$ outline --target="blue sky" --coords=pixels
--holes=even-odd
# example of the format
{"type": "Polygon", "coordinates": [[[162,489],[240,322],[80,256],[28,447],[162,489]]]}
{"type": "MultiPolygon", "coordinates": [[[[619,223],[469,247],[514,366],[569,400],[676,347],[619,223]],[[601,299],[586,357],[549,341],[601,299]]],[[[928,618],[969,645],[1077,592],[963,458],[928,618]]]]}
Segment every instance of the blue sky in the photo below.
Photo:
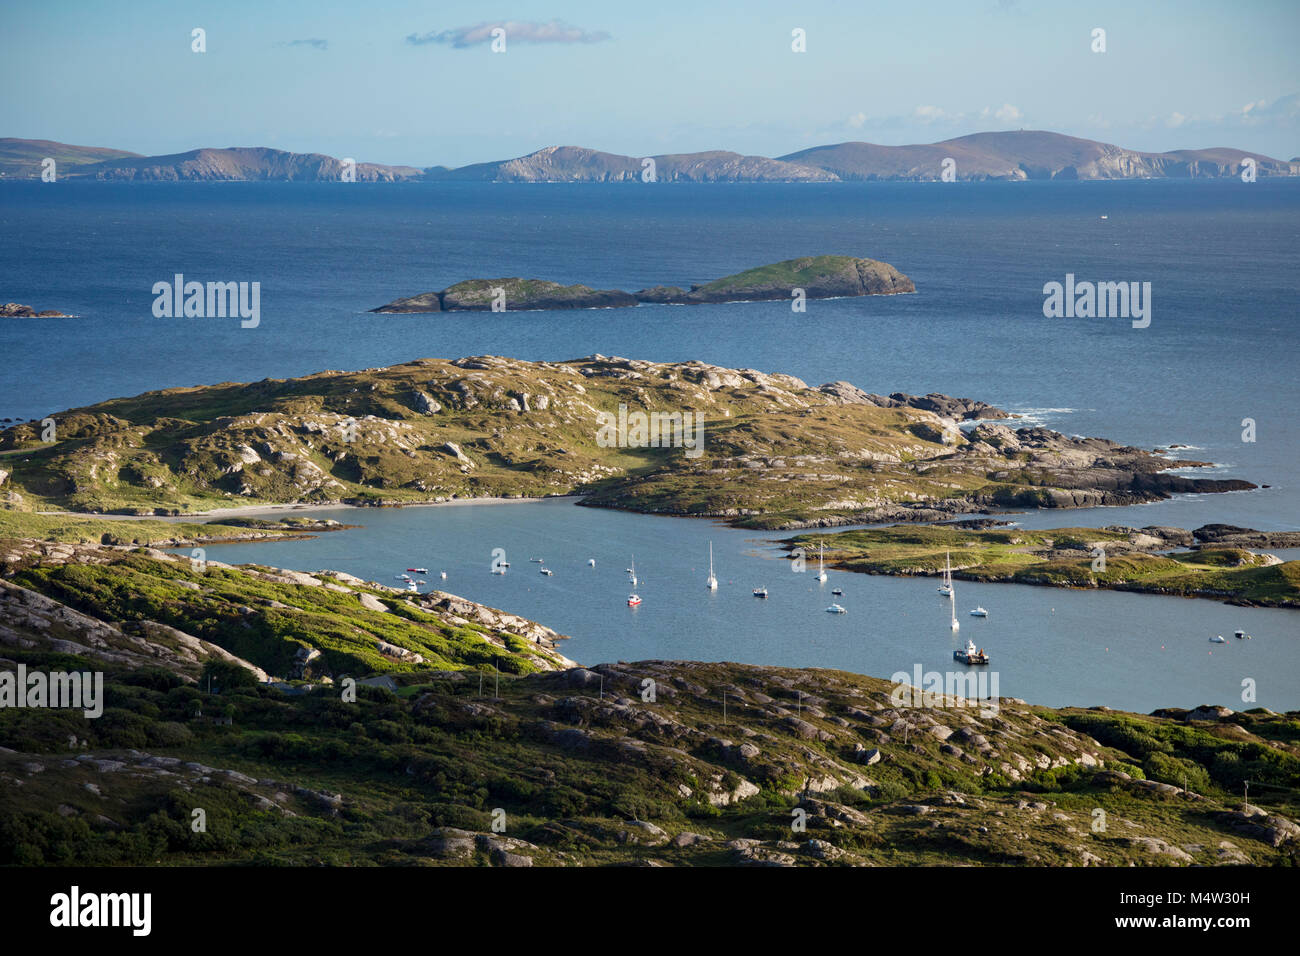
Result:
{"type": "Polygon", "coordinates": [[[416,2],[203,2],[6,0],[0,11],[0,134],[162,154],[204,146],[265,145],[379,162],[453,166],[523,154],[547,144],[581,145],[632,155],[722,148],[770,156],[848,139],[893,144],[935,141],[984,129],[1049,129],[1145,150],[1228,145],[1287,159],[1300,154],[1300,1],[1067,3],[1027,0],[892,2],[590,2],[507,0],[499,4],[416,2]],[[508,20],[506,53],[494,54],[469,28],[508,20]],[[206,29],[207,53],[191,53],[192,28],[206,29]],[[806,30],[807,53],[791,52],[791,30],[806,30]],[[1106,29],[1106,53],[1093,53],[1091,32],[1106,29]]]}

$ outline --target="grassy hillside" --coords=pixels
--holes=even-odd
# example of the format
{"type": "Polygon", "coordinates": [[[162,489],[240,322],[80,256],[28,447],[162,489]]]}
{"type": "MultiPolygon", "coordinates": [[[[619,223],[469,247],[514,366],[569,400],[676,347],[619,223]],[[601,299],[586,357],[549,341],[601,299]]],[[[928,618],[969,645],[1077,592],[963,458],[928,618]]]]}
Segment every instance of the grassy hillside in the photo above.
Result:
{"type": "Polygon", "coordinates": [[[827,547],[826,559],[838,568],[872,574],[939,575],[950,555],[956,577],[970,580],[1090,588],[1102,588],[1232,600],[1270,606],[1300,607],[1300,560],[1270,564],[1264,556],[1242,548],[1206,546],[1196,550],[1165,554],[1147,553],[1133,544],[1148,536],[1134,529],[1061,528],[1042,530],[1003,529],[969,530],[938,526],[896,526],[887,528],[802,536],[792,539],[791,547],[827,547]],[[1098,547],[1106,551],[1105,566],[1093,570],[1098,547]]]}
{"type": "MultiPolygon", "coordinates": [[[[333,689],[296,697],[248,685],[212,695],[158,670],[110,671],[107,711],[97,722],[59,711],[0,711],[0,863],[115,864],[656,865],[1294,865],[1297,853],[1294,788],[1300,780],[1300,720],[1259,711],[1205,724],[1104,711],[1054,711],[1007,701],[994,719],[968,708],[894,708],[885,682],[838,672],[651,661],[502,680],[498,694],[457,674],[405,676],[397,692],[367,687],[349,704],[333,689]],[[1241,813],[1240,783],[1249,777],[1253,788],[1263,805],[1241,813]],[[655,703],[640,697],[646,678],[658,683],[655,703]],[[192,829],[196,807],[206,814],[206,832],[192,829]]],[[[18,652],[14,660],[71,668],[80,662],[18,652]]]]}
{"type": "Polygon", "coordinates": [[[791,376],[720,368],[699,363],[663,364],[598,356],[562,363],[532,363],[490,356],[450,361],[425,359],[389,368],[321,373],[301,378],[164,390],[55,414],[55,441],[43,442],[38,422],[0,431],[0,494],[8,508],[151,514],[283,502],[385,504],[467,497],[590,493],[590,504],[662,513],[723,516],[758,528],[880,519],[877,511],[933,504],[953,508],[1068,506],[1153,500],[1174,491],[1213,491],[1252,486],[1244,482],[1204,482],[1161,474],[1175,462],[1099,439],[1070,439],[1042,429],[1016,431],[983,422],[969,437],[931,410],[869,395],[844,382],[814,388],[791,376]],[[692,413],[703,419],[703,454],[689,457],[670,431],[661,446],[601,440],[599,413],[616,414],[621,404],[633,412],[692,413]]]}

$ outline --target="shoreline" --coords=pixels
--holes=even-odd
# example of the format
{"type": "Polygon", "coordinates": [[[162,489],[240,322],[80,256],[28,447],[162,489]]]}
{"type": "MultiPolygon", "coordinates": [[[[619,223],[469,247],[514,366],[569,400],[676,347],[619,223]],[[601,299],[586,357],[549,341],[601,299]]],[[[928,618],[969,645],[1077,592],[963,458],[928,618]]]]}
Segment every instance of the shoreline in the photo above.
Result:
{"type": "Polygon", "coordinates": [[[581,494],[568,494],[539,497],[509,497],[493,496],[478,498],[459,498],[442,501],[425,501],[380,505],[356,505],[337,501],[319,504],[286,503],[278,504],[237,506],[233,508],[188,512],[176,515],[141,515],[60,511],[37,511],[31,513],[43,516],[116,521],[150,520],[182,524],[198,518],[240,518],[287,514],[305,511],[368,510],[479,505],[499,505],[535,503],[559,499],[579,501],[586,496],[581,494]]]}

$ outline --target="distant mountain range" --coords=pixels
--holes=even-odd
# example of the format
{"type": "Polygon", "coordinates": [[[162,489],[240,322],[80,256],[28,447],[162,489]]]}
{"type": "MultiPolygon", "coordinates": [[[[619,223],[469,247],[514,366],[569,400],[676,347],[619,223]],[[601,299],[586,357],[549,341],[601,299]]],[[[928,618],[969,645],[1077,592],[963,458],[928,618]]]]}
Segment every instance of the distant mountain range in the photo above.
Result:
{"type": "MultiPolygon", "coordinates": [[[[603,182],[640,181],[651,170],[660,182],[763,182],[932,181],[944,179],[945,168],[958,181],[986,180],[1212,178],[1239,176],[1247,159],[1255,160],[1257,177],[1300,176],[1300,156],[1289,161],[1226,147],[1150,153],[1051,132],[1019,131],[977,133],[927,145],[890,146],[853,142],[814,147],[772,159],[723,151],[632,157],[572,146],[550,146],[521,157],[454,168],[353,163],[356,181],[603,182]]],[[[171,155],[145,156],[119,150],[76,146],[40,140],[0,139],[0,179],[40,179],[43,159],[54,158],[59,178],[113,181],[340,181],[346,168],[345,161],[319,153],[300,154],[263,147],[205,148],[171,155]]]]}

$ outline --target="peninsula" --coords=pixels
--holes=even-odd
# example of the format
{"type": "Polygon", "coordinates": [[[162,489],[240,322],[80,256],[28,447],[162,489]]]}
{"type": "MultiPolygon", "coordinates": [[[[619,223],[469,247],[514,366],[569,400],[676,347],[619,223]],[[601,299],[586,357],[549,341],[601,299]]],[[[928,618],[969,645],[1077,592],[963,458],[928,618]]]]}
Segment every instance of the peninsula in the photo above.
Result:
{"type": "Polygon", "coordinates": [[[1044,428],[1010,428],[1008,413],[981,401],[938,395],[870,394],[844,381],[812,386],[792,376],[690,362],[664,363],[595,355],[563,362],[529,362],[496,356],[423,360],[356,372],[329,371],[292,379],[168,389],[55,413],[56,440],[44,443],[40,421],[0,430],[0,501],[11,510],[175,514],[245,505],[334,503],[390,505],[464,498],[585,495],[584,504],[646,513],[718,517],[743,527],[775,529],[902,521],[924,522],[991,510],[1086,507],[1155,501],[1184,492],[1210,493],[1254,489],[1248,480],[1185,477],[1170,470],[1206,466],[1099,438],[1070,437],[1044,428]],[[628,432],[611,442],[599,423],[619,419],[620,407],[669,422],[689,412],[699,441],[693,446],[628,432]]]}

